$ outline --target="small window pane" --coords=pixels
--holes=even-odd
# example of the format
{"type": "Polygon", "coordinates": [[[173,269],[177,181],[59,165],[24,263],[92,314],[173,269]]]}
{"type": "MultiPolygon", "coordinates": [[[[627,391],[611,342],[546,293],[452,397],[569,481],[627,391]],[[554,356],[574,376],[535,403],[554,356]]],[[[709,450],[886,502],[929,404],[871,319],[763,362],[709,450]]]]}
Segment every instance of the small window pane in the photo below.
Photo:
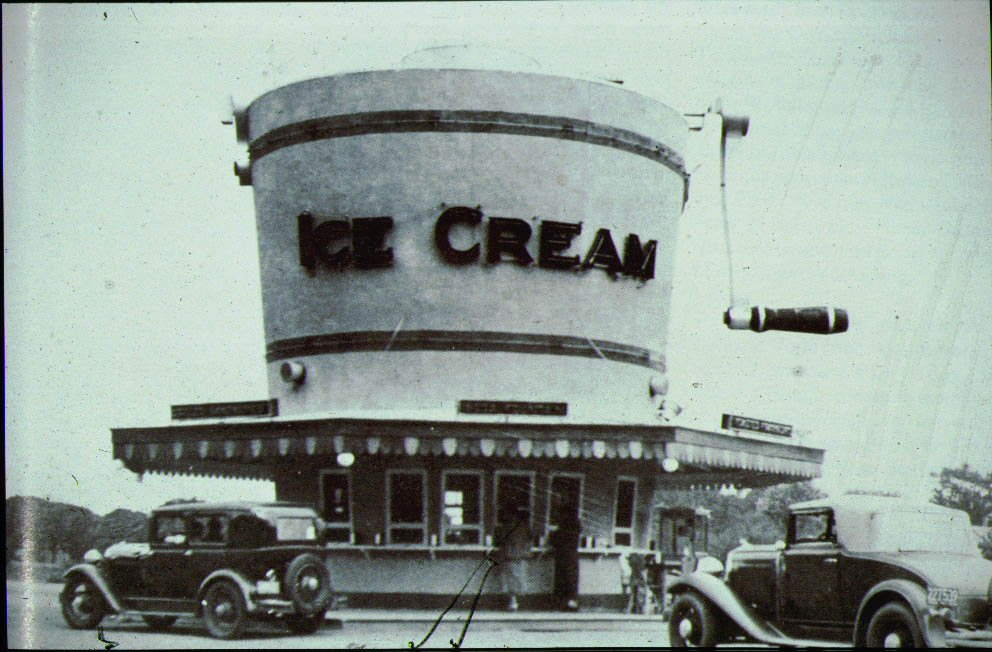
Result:
{"type": "Polygon", "coordinates": [[[445,535],[444,543],[448,544],[476,544],[481,543],[481,533],[478,528],[472,528],[448,530],[445,535]]]}
{"type": "Polygon", "coordinates": [[[349,478],[347,474],[341,473],[328,473],[323,476],[324,520],[330,523],[350,523],[349,492],[349,478]]]}
{"type": "Polygon", "coordinates": [[[460,511],[461,524],[479,524],[481,520],[480,506],[481,486],[481,479],[479,475],[459,474],[453,474],[445,476],[445,513],[449,514],[449,509],[460,511]]]}
{"type": "Polygon", "coordinates": [[[299,541],[316,539],[316,529],[314,520],[311,518],[282,517],[277,519],[277,540],[284,541],[294,540],[299,541]]]}
{"type": "Polygon", "coordinates": [[[186,531],[184,520],[181,516],[160,516],[156,519],[155,538],[155,542],[163,542],[167,536],[181,535],[185,535],[186,531]]]}
{"type": "Polygon", "coordinates": [[[631,528],[633,524],[634,503],[636,486],[634,482],[627,480],[620,480],[618,484],[617,494],[616,517],[616,527],[621,528],[631,528]]]}
{"type": "Polygon", "coordinates": [[[462,507],[446,507],[444,511],[446,522],[449,526],[460,526],[464,524],[464,517],[462,507]]]}
{"type": "Polygon", "coordinates": [[[394,528],[391,532],[391,543],[397,543],[416,544],[423,543],[423,532],[419,529],[412,529],[394,528]]]}
{"type": "Polygon", "coordinates": [[[189,543],[199,544],[204,543],[209,544],[224,543],[227,538],[227,534],[229,518],[224,515],[203,515],[199,516],[192,516],[186,521],[187,533],[187,539],[189,543]]]}
{"type": "Polygon", "coordinates": [[[500,475],[497,480],[496,499],[496,512],[499,525],[514,524],[521,516],[529,521],[531,517],[530,512],[530,498],[532,490],[530,476],[522,475],[500,475]],[[518,509],[524,511],[523,515],[519,514],[518,509]]]}
{"type": "Polygon", "coordinates": [[[577,515],[581,514],[580,498],[581,490],[581,480],[575,477],[567,476],[554,476],[551,481],[549,501],[550,508],[548,521],[549,529],[556,529],[568,509],[577,515]]]}
{"type": "Polygon", "coordinates": [[[448,473],[444,474],[443,504],[443,541],[447,544],[478,544],[481,540],[481,508],[482,482],[481,475],[473,473],[448,473]]]}
{"type": "MultiPolygon", "coordinates": [[[[418,524],[424,522],[423,505],[423,478],[420,474],[398,473],[390,476],[390,522],[398,523],[418,524]]],[[[418,530],[417,534],[418,540],[421,534],[418,530]]]]}
{"type": "Polygon", "coordinates": [[[337,543],[349,543],[351,538],[350,528],[329,528],[324,532],[324,537],[327,541],[337,543]]]}
{"type": "Polygon", "coordinates": [[[822,541],[826,541],[830,539],[830,518],[828,513],[821,513],[819,514],[798,514],[795,518],[795,533],[796,541],[803,542],[822,541]]]}

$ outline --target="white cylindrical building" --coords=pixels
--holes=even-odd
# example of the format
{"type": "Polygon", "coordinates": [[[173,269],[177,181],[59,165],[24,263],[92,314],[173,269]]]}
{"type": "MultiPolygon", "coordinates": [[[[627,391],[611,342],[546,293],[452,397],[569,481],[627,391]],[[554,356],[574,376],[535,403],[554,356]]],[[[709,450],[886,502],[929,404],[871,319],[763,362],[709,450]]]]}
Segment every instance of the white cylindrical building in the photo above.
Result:
{"type": "MultiPolygon", "coordinates": [[[[535,607],[551,605],[554,582],[548,543],[569,509],[581,519],[578,589],[582,603],[622,605],[620,556],[660,548],[652,496],[658,487],[731,484],[753,486],[819,476],[823,451],[665,425],[657,401],[666,390],[665,357],[677,233],[689,183],[682,159],[689,128],[681,115],[663,104],[618,86],[537,74],[468,70],[412,69],[345,74],[290,84],[259,97],[236,120],[251,160],[237,175],[255,194],[269,390],[267,400],[244,403],[173,406],[173,424],[113,430],[114,456],[132,470],[272,479],[278,498],[314,504],[328,522],[328,559],[336,586],[355,605],[445,605],[503,536],[511,516],[525,520],[534,544],[520,604],[535,607]]],[[[484,604],[498,604],[501,585],[493,581],[484,589],[484,604]]]]}
{"type": "Polygon", "coordinates": [[[298,83],[272,91],[251,103],[247,116],[259,239],[271,396],[279,399],[282,414],[361,408],[380,410],[445,409],[464,399],[568,401],[570,415],[599,419],[652,422],[652,405],[645,392],[652,374],[663,370],[675,240],[687,184],[682,157],[687,129],[683,118],[668,107],[618,87],[541,75],[457,70],[401,70],[350,74],[298,83]],[[306,383],[286,384],[279,373],[284,360],[306,365],[306,383]]]}

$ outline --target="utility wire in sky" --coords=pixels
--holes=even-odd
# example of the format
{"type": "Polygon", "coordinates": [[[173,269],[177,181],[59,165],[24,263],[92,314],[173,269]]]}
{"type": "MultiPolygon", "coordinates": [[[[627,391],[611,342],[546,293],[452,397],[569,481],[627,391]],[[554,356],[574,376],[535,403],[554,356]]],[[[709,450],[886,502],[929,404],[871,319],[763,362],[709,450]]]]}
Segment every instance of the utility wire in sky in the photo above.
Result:
{"type": "MultiPolygon", "coordinates": [[[[973,259],[976,243],[971,241],[950,274],[954,279],[943,293],[950,303],[947,317],[934,325],[936,332],[931,332],[928,339],[942,338],[941,345],[935,347],[928,359],[936,363],[943,357],[943,365],[936,376],[931,378],[929,374],[921,374],[915,378],[921,399],[930,394],[934,395],[929,409],[923,408],[922,419],[924,423],[919,436],[926,436],[925,446],[921,446],[922,451],[932,451],[938,417],[943,408],[945,388],[952,363],[955,347],[962,325],[962,313],[966,302],[964,298],[968,279],[969,261],[973,259]],[[949,325],[953,325],[953,333],[948,337],[941,337],[949,325]],[[932,389],[926,389],[932,384],[932,389]]],[[[931,455],[919,455],[918,459],[921,465],[921,476],[928,474],[927,466],[931,459],[931,455]]],[[[926,405],[926,401],[920,400],[920,405],[926,405]]]]}
{"type": "MultiPolygon", "coordinates": [[[[899,373],[893,375],[885,374],[879,379],[883,383],[887,377],[893,385],[899,388],[895,397],[890,400],[885,422],[887,431],[882,438],[888,441],[902,441],[921,436],[911,430],[920,420],[912,418],[925,408],[919,404],[926,396],[928,392],[920,392],[918,401],[912,390],[921,383],[932,383],[934,379],[924,374],[924,353],[927,360],[935,360],[940,356],[937,347],[932,341],[937,333],[938,307],[941,297],[946,296],[948,283],[954,257],[960,241],[965,214],[963,210],[958,216],[953,238],[944,257],[935,269],[931,291],[925,299],[917,304],[916,315],[927,315],[926,319],[915,326],[909,346],[903,349],[899,373]]],[[[946,320],[941,318],[938,323],[945,324],[946,320]]]]}
{"type": "MultiPolygon", "coordinates": [[[[844,113],[844,123],[836,140],[837,145],[825,173],[829,178],[834,176],[842,166],[844,152],[851,153],[852,144],[858,142],[858,139],[853,139],[849,136],[855,113],[862,103],[862,99],[866,90],[873,71],[882,59],[877,55],[871,55],[865,58],[854,83],[855,91],[849,94],[851,99],[847,108],[844,113]]],[[[808,211],[809,205],[804,205],[808,211]]]]}
{"type": "Polygon", "coordinates": [[[883,133],[887,133],[891,128],[892,123],[896,114],[902,105],[904,97],[911,85],[911,81],[922,60],[922,55],[918,53],[913,57],[907,72],[894,100],[888,116],[886,125],[883,133]]]}
{"type": "Polygon", "coordinates": [[[811,133],[816,123],[832,82],[842,62],[842,55],[838,49],[832,68],[828,74],[824,84],[823,90],[802,139],[800,145],[796,150],[796,154],[789,171],[784,191],[776,213],[780,214],[790,191],[794,177],[800,161],[804,153],[811,133]]]}
{"type": "MultiPolygon", "coordinates": [[[[871,414],[863,423],[856,450],[865,451],[869,437],[882,431],[892,412],[890,405],[896,377],[902,378],[902,371],[895,375],[896,367],[901,364],[904,370],[907,360],[905,354],[913,335],[911,322],[907,320],[908,315],[904,312],[901,316],[896,311],[893,315],[894,322],[888,327],[892,335],[888,339],[887,353],[883,364],[877,368],[870,406],[871,414]]],[[[876,134],[876,151],[882,151],[894,118],[910,85],[910,81],[923,58],[918,53],[910,63],[898,92],[895,95],[885,128],[876,134]]]]}

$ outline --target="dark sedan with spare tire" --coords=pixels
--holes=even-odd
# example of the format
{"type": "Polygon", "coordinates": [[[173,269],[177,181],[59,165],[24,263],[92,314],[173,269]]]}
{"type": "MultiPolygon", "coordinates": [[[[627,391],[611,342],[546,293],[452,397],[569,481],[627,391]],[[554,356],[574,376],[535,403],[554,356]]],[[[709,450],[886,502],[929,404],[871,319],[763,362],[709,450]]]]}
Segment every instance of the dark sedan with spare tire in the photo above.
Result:
{"type": "Polygon", "coordinates": [[[164,506],[154,511],[149,520],[148,543],[118,543],[101,553],[95,550],[87,552],[83,562],[67,570],[60,603],[66,622],[75,629],[95,628],[105,615],[130,613],[140,615],[152,629],[168,628],[181,616],[201,616],[211,636],[224,639],[238,638],[253,619],[282,622],[295,634],[317,632],[334,597],[330,573],[323,559],[322,522],[311,507],[286,503],[236,503],[184,503],[164,506]]]}

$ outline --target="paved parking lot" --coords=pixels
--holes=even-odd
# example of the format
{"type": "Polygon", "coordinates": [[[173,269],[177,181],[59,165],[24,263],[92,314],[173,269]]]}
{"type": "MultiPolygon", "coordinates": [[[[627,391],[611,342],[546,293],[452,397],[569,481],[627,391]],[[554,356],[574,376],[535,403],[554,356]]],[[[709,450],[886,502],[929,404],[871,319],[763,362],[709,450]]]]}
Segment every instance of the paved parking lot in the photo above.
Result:
{"type": "MultiPolygon", "coordinates": [[[[244,639],[236,641],[218,641],[208,636],[200,620],[183,618],[167,633],[151,632],[139,619],[128,617],[105,618],[101,632],[71,630],[62,620],[58,600],[61,585],[7,581],[7,627],[9,647],[39,649],[106,649],[113,643],[115,649],[194,648],[266,649],[271,648],[329,648],[342,649],[407,648],[410,642],[418,645],[428,633],[438,614],[424,611],[368,610],[344,610],[331,613],[326,626],[313,636],[294,636],[275,626],[255,625],[244,639]]],[[[475,614],[463,641],[464,647],[506,648],[591,647],[667,647],[666,623],[656,616],[631,616],[609,613],[520,613],[480,612],[475,614]]],[[[460,611],[448,614],[423,647],[447,650],[461,636],[467,613],[460,611]]]]}

